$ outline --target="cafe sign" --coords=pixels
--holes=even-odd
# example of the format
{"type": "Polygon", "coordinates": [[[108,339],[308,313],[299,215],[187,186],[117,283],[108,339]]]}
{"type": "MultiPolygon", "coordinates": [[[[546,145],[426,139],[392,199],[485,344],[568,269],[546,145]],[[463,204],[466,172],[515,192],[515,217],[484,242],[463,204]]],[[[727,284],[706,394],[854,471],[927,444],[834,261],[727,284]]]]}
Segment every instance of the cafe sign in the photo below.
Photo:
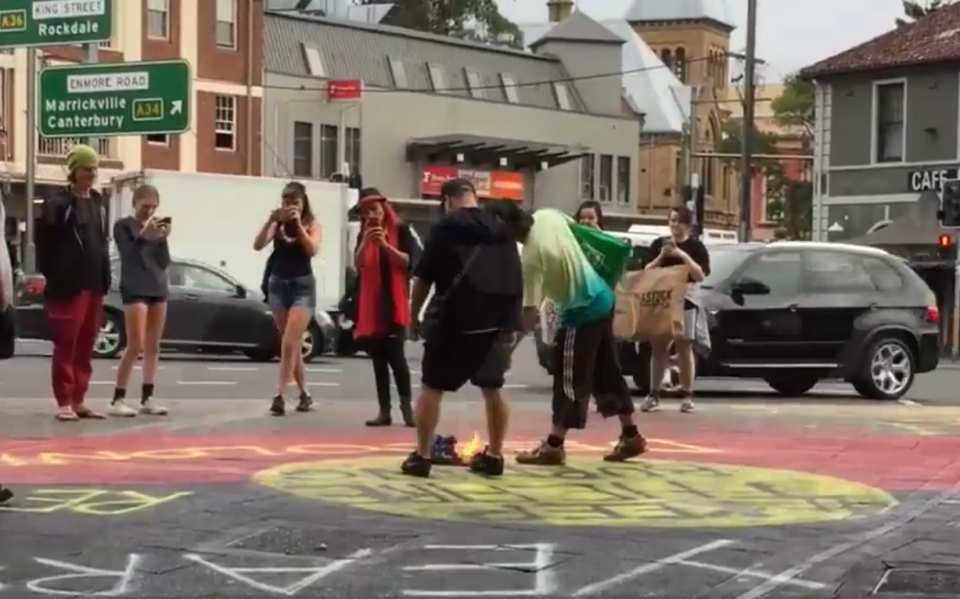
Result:
{"type": "Polygon", "coordinates": [[[910,191],[915,192],[935,191],[938,192],[942,190],[945,181],[953,180],[958,178],[958,168],[947,168],[943,169],[933,169],[912,171],[908,173],[908,182],[910,191]]]}

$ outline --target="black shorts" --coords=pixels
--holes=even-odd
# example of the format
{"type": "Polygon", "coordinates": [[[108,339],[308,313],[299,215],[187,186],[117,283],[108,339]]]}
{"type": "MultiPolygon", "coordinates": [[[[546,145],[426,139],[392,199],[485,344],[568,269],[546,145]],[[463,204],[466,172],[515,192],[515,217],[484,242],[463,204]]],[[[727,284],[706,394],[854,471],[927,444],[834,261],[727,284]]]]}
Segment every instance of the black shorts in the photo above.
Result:
{"type": "Polygon", "coordinates": [[[564,429],[582,429],[586,426],[590,395],[594,396],[599,413],[605,418],[634,413],[633,401],[619,365],[615,337],[612,333],[612,318],[572,327],[562,328],[557,332],[553,349],[553,424],[564,429]]]}
{"type": "Polygon", "coordinates": [[[160,296],[151,296],[137,295],[121,292],[121,298],[124,305],[138,304],[139,303],[148,305],[153,305],[165,302],[167,298],[160,296]]]}
{"type": "Polygon", "coordinates": [[[422,362],[422,385],[437,390],[452,392],[457,391],[468,382],[482,389],[499,389],[503,387],[505,374],[510,364],[510,351],[501,341],[501,333],[496,331],[470,334],[447,334],[425,341],[422,362]]]}

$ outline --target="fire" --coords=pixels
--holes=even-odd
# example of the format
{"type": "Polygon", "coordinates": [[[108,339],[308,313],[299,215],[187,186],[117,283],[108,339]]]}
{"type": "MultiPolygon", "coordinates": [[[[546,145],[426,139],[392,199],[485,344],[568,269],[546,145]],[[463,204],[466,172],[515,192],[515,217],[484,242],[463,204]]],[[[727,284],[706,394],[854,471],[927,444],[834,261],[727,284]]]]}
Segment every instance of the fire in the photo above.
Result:
{"type": "Polygon", "coordinates": [[[478,434],[475,431],[473,438],[461,448],[457,449],[457,454],[462,463],[468,463],[473,456],[482,450],[482,442],[478,434]]]}

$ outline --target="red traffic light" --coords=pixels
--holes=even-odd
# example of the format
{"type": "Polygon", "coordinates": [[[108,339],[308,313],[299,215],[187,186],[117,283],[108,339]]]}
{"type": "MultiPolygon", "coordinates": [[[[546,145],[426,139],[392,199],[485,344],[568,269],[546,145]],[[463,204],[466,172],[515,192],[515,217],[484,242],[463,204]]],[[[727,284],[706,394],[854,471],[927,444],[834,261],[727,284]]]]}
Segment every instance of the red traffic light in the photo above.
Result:
{"type": "Polygon", "coordinates": [[[938,244],[940,248],[947,248],[951,247],[952,243],[952,239],[951,235],[945,234],[941,234],[938,239],[938,244]]]}

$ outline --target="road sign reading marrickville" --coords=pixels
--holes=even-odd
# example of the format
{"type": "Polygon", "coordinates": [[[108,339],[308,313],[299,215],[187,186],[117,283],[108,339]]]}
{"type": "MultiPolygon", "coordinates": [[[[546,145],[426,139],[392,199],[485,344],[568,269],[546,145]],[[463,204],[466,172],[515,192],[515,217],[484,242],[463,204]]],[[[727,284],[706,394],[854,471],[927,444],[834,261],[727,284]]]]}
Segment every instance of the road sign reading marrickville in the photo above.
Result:
{"type": "Polygon", "coordinates": [[[112,10],[113,0],[0,0],[0,48],[28,46],[57,45],[106,41],[112,38],[112,10]]]}
{"type": "Polygon", "coordinates": [[[109,136],[183,133],[190,128],[190,68],[186,61],[144,62],[55,66],[42,69],[39,76],[38,124],[41,135],[45,137],[102,137],[109,136]]]}

